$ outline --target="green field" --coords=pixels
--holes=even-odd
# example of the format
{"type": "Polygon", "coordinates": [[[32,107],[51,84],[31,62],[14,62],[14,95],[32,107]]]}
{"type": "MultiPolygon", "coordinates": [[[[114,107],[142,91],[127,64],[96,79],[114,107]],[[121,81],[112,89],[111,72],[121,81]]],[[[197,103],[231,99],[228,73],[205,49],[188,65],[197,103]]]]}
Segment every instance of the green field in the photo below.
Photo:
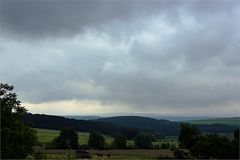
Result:
{"type": "MultiPolygon", "coordinates": [[[[35,128],[33,129],[37,131],[38,141],[41,143],[48,143],[52,142],[52,140],[58,136],[59,136],[60,131],[56,130],[44,129],[35,128]]],[[[160,145],[167,142],[174,145],[178,145],[177,138],[177,136],[167,136],[163,139],[160,139],[155,142],[153,142],[153,145],[160,145]]],[[[79,142],[80,145],[83,145],[88,143],[89,136],[89,132],[78,132],[79,142]]],[[[110,145],[113,141],[113,137],[107,135],[103,135],[107,144],[110,145]]],[[[133,140],[128,140],[127,143],[128,146],[134,146],[134,144],[133,140]]]]}
{"type": "Polygon", "coordinates": [[[209,124],[207,125],[216,124],[221,124],[235,126],[240,126],[240,117],[234,117],[230,118],[215,118],[209,119],[199,120],[185,121],[192,124],[209,124]]]}
{"type": "MultiPolygon", "coordinates": [[[[173,152],[168,149],[133,149],[123,150],[115,149],[112,149],[108,150],[88,150],[93,159],[99,159],[98,154],[102,154],[103,155],[103,159],[108,159],[110,158],[106,156],[108,155],[112,155],[110,159],[155,159],[161,157],[173,157],[173,152]]],[[[75,158],[75,154],[73,150],[68,150],[46,149],[41,149],[43,154],[45,158],[43,159],[70,159],[68,158],[73,159],[75,158]]],[[[56,130],[44,129],[33,128],[37,131],[38,141],[43,144],[50,143],[55,137],[59,136],[60,131],[56,130]]],[[[177,142],[177,137],[175,136],[168,136],[163,139],[158,140],[157,142],[153,142],[153,145],[161,145],[161,143],[165,143],[167,142],[171,144],[178,145],[177,142]]],[[[79,143],[80,145],[87,144],[89,136],[89,132],[78,132],[79,139],[79,143]]],[[[106,143],[110,145],[113,141],[113,137],[106,135],[102,135],[105,137],[106,143]]],[[[133,140],[128,140],[128,147],[133,146],[134,148],[134,144],[133,140]]]]}
{"type": "MultiPolygon", "coordinates": [[[[41,129],[35,128],[33,129],[37,131],[38,141],[41,143],[48,143],[52,142],[52,140],[58,136],[59,136],[60,131],[56,130],[45,129],[41,129]]],[[[86,144],[88,143],[89,133],[87,132],[78,132],[79,142],[80,145],[86,144]]],[[[113,138],[112,137],[107,135],[103,135],[106,141],[106,143],[111,144],[111,143],[113,140],[113,138]]]]}

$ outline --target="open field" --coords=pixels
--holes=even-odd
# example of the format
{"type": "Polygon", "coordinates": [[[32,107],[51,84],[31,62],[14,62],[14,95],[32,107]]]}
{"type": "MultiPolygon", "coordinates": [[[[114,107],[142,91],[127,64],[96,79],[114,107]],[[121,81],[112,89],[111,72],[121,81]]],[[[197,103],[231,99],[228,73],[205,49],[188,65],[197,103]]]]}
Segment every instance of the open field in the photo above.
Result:
{"type": "Polygon", "coordinates": [[[235,126],[240,126],[240,117],[234,117],[230,118],[217,118],[207,119],[199,120],[185,121],[192,124],[209,124],[207,125],[216,124],[221,124],[235,126]]]}
{"type": "MultiPolygon", "coordinates": [[[[59,136],[59,131],[57,130],[43,129],[35,128],[33,129],[37,131],[38,141],[41,143],[48,143],[52,142],[52,141],[55,137],[59,136]]],[[[177,140],[177,136],[167,136],[163,139],[160,139],[155,142],[153,142],[153,145],[161,145],[161,143],[167,143],[167,142],[171,144],[178,145],[177,140]]],[[[87,132],[78,132],[79,140],[79,144],[82,145],[87,144],[88,142],[89,137],[89,133],[87,132]]],[[[111,144],[113,141],[113,137],[107,135],[103,135],[105,139],[107,144],[111,145],[111,144]]],[[[128,140],[127,142],[128,146],[133,146],[134,144],[133,140],[128,140]]]]}
{"type": "MultiPolygon", "coordinates": [[[[38,141],[41,143],[48,143],[52,142],[52,140],[58,136],[59,136],[60,131],[56,130],[44,129],[35,128],[33,129],[37,131],[38,141]]],[[[79,140],[79,144],[86,144],[88,143],[89,133],[87,132],[78,132],[79,140]]],[[[112,137],[107,135],[103,135],[106,141],[106,143],[111,144],[113,140],[113,138],[112,137]]]]}

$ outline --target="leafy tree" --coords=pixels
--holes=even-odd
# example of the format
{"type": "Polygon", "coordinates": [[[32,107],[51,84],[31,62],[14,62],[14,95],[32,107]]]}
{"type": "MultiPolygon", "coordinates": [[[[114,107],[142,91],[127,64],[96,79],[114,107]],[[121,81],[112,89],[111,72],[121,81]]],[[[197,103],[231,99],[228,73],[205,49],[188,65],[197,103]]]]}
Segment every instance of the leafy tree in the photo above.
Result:
{"type": "Polygon", "coordinates": [[[187,123],[183,123],[182,122],[181,127],[180,133],[178,138],[180,143],[180,145],[179,143],[180,148],[184,148],[187,149],[191,148],[198,139],[199,139],[200,135],[200,131],[193,125],[191,125],[187,123]]]}
{"type": "Polygon", "coordinates": [[[202,159],[207,159],[211,158],[216,159],[239,159],[239,141],[238,143],[239,137],[239,130],[234,131],[234,137],[236,137],[232,141],[226,137],[220,136],[217,134],[208,134],[204,135],[199,132],[197,128],[191,125],[187,124],[182,124],[180,133],[179,137],[180,147],[184,148],[189,150],[193,156],[202,159]]]}
{"type": "Polygon", "coordinates": [[[235,130],[234,133],[234,138],[233,142],[234,150],[234,158],[236,159],[240,159],[240,155],[239,150],[240,142],[239,137],[240,133],[240,129],[239,128],[235,130]]]}
{"type": "Polygon", "coordinates": [[[127,145],[127,141],[125,137],[123,136],[117,136],[114,138],[113,145],[115,147],[121,149],[125,149],[127,145]]]}
{"type": "Polygon", "coordinates": [[[169,149],[170,148],[170,144],[168,143],[162,143],[161,145],[161,149],[169,149]]]}
{"type": "Polygon", "coordinates": [[[72,128],[63,128],[65,129],[61,129],[60,134],[58,137],[53,140],[53,145],[54,143],[55,147],[62,149],[72,148],[73,149],[77,149],[79,148],[78,139],[78,133],[72,128]]]}
{"type": "Polygon", "coordinates": [[[18,100],[16,94],[12,92],[13,88],[14,87],[7,84],[4,84],[0,83],[0,96],[1,118],[1,158],[4,159],[22,159],[27,157],[27,155],[32,153],[33,152],[32,147],[36,144],[37,140],[36,131],[33,130],[29,127],[23,124],[22,119],[25,114],[26,114],[27,110],[22,106],[21,105],[21,101],[18,100]]]}
{"type": "Polygon", "coordinates": [[[211,158],[222,159],[226,159],[233,158],[233,146],[231,142],[228,138],[219,136],[220,135],[214,134],[208,134],[210,135],[205,135],[200,137],[195,143],[194,145],[190,150],[194,156],[195,156],[202,159],[202,158],[206,159],[211,158]]]}
{"type": "Polygon", "coordinates": [[[95,132],[91,132],[89,136],[89,138],[88,143],[89,147],[97,149],[104,149],[104,145],[105,141],[104,137],[102,135],[95,132]]]}
{"type": "Polygon", "coordinates": [[[146,148],[150,148],[151,146],[151,144],[154,140],[155,142],[155,137],[152,135],[148,133],[141,133],[139,134],[135,137],[134,142],[135,146],[139,148],[144,148],[142,149],[146,148]]]}

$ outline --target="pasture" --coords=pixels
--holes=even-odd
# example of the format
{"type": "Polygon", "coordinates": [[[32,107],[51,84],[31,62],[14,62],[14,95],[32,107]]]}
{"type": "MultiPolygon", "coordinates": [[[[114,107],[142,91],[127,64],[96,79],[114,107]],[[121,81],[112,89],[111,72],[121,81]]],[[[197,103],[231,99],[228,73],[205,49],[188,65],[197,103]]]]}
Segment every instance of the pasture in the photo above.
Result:
{"type": "Polygon", "coordinates": [[[233,117],[229,118],[215,118],[207,119],[199,120],[185,121],[191,124],[205,124],[209,125],[214,124],[221,124],[233,126],[239,126],[240,124],[240,117],[233,117]]]}
{"type": "MultiPolygon", "coordinates": [[[[35,128],[33,129],[37,131],[38,140],[39,142],[45,144],[43,143],[48,143],[52,142],[52,140],[58,136],[59,136],[60,131],[56,130],[44,129],[35,128]]],[[[156,142],[153,142],[153,145],[161,145],[163,143],[169,143],[174,145],[178,145],[177,138],[177,136],[165,136],[165,138],[157,140],[156,142]]],[[[78,132],[78,134],[79,140],[78,140],[80,145],[84,145],[88,143],[89,136],[89,132],[78,132]]],[[[103,135],[105,139],[105,142],[110,146],[113,141],[113,137],[112,137],[108,135],[103,135]]],[[[134,144],[133,140],[128,140],[127,143],[128,146],[134,146],[134,144]]]]}
{"type": "MultiPolygon", "coordinates": [[[[33,129],[37,131],[38,141],[41,143],[48,143],[52,142],[52,140],[58,136],[59,136],[60,131],[56,130],[44,129],[35,128],[33,129]]],[[[84,145],[82,144],[87,144],[88,142],[89,136],[89,132],[78,132],[79,142],[79,144],[84,145]]],[[[113,138],[112,137],[107,135],[103,135],[105,139],[107,144],[111,144],[113,140],[113,138]]]]}

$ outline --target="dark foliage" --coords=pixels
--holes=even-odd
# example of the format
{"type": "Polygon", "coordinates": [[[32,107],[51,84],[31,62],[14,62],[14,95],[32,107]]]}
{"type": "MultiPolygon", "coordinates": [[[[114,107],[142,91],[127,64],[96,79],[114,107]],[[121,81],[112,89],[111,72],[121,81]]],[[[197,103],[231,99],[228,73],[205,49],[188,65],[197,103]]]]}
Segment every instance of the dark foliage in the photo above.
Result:
{"type": "MultiPolygon", "coordinates": [[[[214,159],[239,159],[239,129],[237,129],[234,133],[234,140],[231,140],[225,137],[221,136],[217,134],[201,134],[199,130],[194,126],[189,124],[182,124],[181,127],[181,131],[179,137],[180,148],[188,149],[194,157],[205,159],[213,158],[214,159]]],[[[184,157],[178,156],[182,154],[179,153],[177,158],[182,158],[184,157]]]]}
{"type": "Polygon", "coordinates": [[[88,144],[90,148],[99,149],[104,149],[105,140],[103,136],[102,135],[95,132],[91,132],[89,136],[89,139],[88,144]]]}
{"type": "Polygon", "coordinates": [[[170,149],[170,147],[171,147],[169,143],[162,143],[161,145],[161,149],[170,149]]]}
{"type": "Polygon", "coordinates": [[[114,147],[120,149],[126,149],[127,143],[127,141],[125,137],[120,135],[121,136],[117,136],[114,138],[113,145],[114,147]]]}
{"type": "MultiPolygon", "coordinates": [[[[151,132],[155,135],[160,138],[161,136],[168,135],[179,135],[181,126],[180,127],[180,123],[166,120],[159,120],[151,118],[146,117],[132,116],[116,116],[118,117],[101,118],[94,121],[110,123],[117,126],[133,128],[143,131],[147,132],[151,132]]],[[[219,124],[214,124],[212,125],[196,125],[196,126],[199,130],[203,132],[214,133],[232,133],[238,127],[234,126],[231,126],[219,124]]]]}
{"type": "Polygon", "coordinates": [[[224,159],[234,158],[233,151],[234,149],[232,144],[230,140],[225,137],[220,137],[219,135],[215,134],[212,134],[208,135],[204,135],[199,138],[198,141],[195,142],[194,146],[191,147],[190,150],[195,157],[207,159],[209,158],[224,159]]]}
{"type": "Polygon", "coordinates": [[[63,149],[69,149],[67,148],[77,149],[79,148],[78,139],[78,133],[72,128],[63,128],[65,129],[61,129],[60,134],[60,135],[53,140],[53,143],[56,148],[63,149]]]}
{"type": "Polygon", "coordinates": [[[28,125],[35,128],[53,129],[60,130],[61,128],[68,127],[74,128],[76,131],[87,132],[97,132],[108,135],[115,136],[120,134],[123,135],[129,139],[133,139],[139,132],[139,130],[133,128],[121,127],[116,126],[108,123],[103,122],[99,122],[87,120],[79,120],[66,118],[58,116],[47,115],[41,114],[27,114],[24,118],[24,122],[28,125]]]}
{"type": "Polygon", "coordinates": [[[174,151],[174,155],[175,159],[195,159],[195,157],[193,157],[189,151],[185,149],[177,149],[174,151]]]}
{"type": "Polygon", "coordinates": [[[148,133],[141,133],[139,134],[135,137],[134,142],[135,146],[142,149],[146,149],[151,148],[151,143],[156,140],[154,136],[148,133]]]}
{"type": "Polygon", "coordinates": [[[188,149],[192,147],[199,138],[200,136],[200,131],[193,125],[191,125],[187,123],[182,123],[181,126],[181,131],[179,135],[179,146],[182,148],[188,149]]]}
{"type": "Polygon", "coordinates": [[[171,122],[166,120],[159,120],[151,118],[135,116],[120,116],[116,117],[102,118],[95,121],[105,122],[117,125],[123,127],[128,127],[132,128],[141,129],[141,131],[145,131],[148,132],[150,131],[155,133],[159,133],[162,135],[177,135],[180,130],[179,123],[175,122],[171,122]]]}
{"type": "Polygon", "coordinates": [[[32,148],[36,143],[37,141],[36,132],[30,128],[24,125],[22,121],[22,117],[26,114],[26,110],[25,108],[21,106],[21,102],[17,99],[17,95],[16,94],[12,92],[13,88],[13,86],[8,86],[10,85],[0,83],[0,95],[1,117],[1,158],[4,159],[22,159],[27,157],[27,155],[32,153],[32,148]]]}

